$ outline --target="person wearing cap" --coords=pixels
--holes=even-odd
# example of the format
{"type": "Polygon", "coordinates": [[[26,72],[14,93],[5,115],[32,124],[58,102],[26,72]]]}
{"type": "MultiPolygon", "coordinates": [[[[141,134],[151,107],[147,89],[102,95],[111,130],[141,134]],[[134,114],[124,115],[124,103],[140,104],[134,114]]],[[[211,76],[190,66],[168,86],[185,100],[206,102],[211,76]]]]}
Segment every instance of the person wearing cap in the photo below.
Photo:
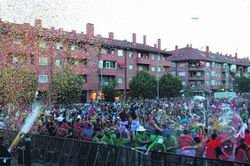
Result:
{"type": "Polygon", "coordinates": [[[147,154],[149,151],[162,152],[166,152],[166,146],[164,144],[164,139],[162,137],[158,137],[152,144],[151,143],[147,150],[147,154]]]}
{"type": "Polygon", "coordinates": [[[161,162],[162,161],[162,157],[161,152],[166,152],[166,148],[164,144],[164,140],[162,136],[157,136],[156,140],[151,144],[150,145],[147,150],[146,154],[148,154],[150,150],[151,152],[152,150],[151,160],[152,158],[152,165],[158,165],[160,161],[161,162]]]}
{"type": "Polygon", "coordinates": [[[101,140],[103,142],[109,144],[114,145],[114,138],[116,137],[115,134],[111,133],[111,129],[105,129],[104,134],[101,140]]]}
{"type": "Polygon", "coordinates": [[[141,147],[145,146],[149,143],[151,142],[150,138],[148,138],[145,131],[147,130],[142,126],[139,126],[136,131],[137,131],[135,138],[135,146],[137,147],[141,147]]]}

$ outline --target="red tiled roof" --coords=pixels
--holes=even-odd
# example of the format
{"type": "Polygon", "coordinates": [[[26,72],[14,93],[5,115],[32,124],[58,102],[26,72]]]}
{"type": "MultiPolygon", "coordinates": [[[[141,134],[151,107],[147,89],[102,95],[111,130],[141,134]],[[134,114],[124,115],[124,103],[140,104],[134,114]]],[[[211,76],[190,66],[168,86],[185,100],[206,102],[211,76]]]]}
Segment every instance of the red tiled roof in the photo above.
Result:
{"type": "MultiPolygon", "coordinates": [[[[98,36],[93,37],[95,38],[90,39],[85,35],[87,34],[79,33],[74,32],[76,31],[68,32],[66,31],[47,28],[36,29],[35,27],[30,25],[31,24],[24,23],[26,24],[19,24],[6,22],[2,22],[0,19],[0,33],[12,33],[14,32],[18,34],[30,34],[37,35],[44,38],[44,39],[53,40],[63,40],[61,39],[68,40],[74,42],[88,42],[90,43],[94,41],[91,39],[97,39],[98,41],[98,36]]],[[[109,47],[128,48],[126,49],[135,50],[149,52],[156,53],[160,53],[164,55],[168,56],[172,55],[167,52],[154,47],[138,43],[134,44],[125,40],[120,40],[112,39],[101,37],[99,40],[101,44],[101,45],[109,47]]]]}
{"type": "Polygon", "coordinates": [[[181,61],[196,60],[211,61],[211,62],[226,63],[233,64],[245,66],[250,66],[250,61],[246,59],[235,58],[235,57],[218,54],[212,53],[211,52],[207,53],[203,51],[194,48],[188,47],[184,47],[186,48],[181,48],[177,50],[179,51],[169,51],[167,52],[173,55],[167,58],[169,59],[166,60],[173,61],[181,61]],[[178,52],[178,55],[176,55],[176,52],[178,52]]]}

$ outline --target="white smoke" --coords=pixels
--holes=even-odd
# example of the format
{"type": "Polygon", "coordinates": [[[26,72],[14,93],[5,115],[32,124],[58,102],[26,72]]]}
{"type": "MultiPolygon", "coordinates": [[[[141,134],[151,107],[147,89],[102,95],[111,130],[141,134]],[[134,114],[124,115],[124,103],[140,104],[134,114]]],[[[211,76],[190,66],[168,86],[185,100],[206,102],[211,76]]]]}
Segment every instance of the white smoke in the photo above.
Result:
{"type": "Polygon", "coordinates": [[[39,115],[39,113],[41,106],[40,102],[36,101],[38,102],[35,102],[32,106],[32,111],[26,119],[24,125],[22,127],[20,132],[25,133],[25,134],[29,132],[33,124],[39,115]]]}

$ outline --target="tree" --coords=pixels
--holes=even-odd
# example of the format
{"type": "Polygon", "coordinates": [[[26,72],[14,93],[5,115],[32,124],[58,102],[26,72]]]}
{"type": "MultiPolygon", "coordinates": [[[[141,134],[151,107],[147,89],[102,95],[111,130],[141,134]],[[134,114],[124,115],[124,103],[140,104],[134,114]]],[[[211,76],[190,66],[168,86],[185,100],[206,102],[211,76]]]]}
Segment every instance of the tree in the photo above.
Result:
{"type": "Polygon", "coordinates": [[[250,92],[250,78],[246,77],[242,76],[244,77],[237,77],[235,80],[234,84],[234,88],[237,92],[242,93],[250,92]]]}
{"type": "Polygon", "coordinates": [[[129,83],[130,91],[129,93],[132,98],[151,98],[155,98],[157,93],[157,88],[156,90],[157,84],[156,77],[151,75],[147,72],[143,71],[140,71],[136,76],[132,78],[131,82],[129,83]]]}
{"type": "Polygon", "coordinates": [[[167,98],[172,97],[176,97],[180,95],[180,91],[182,88],[182,83],[179,79],[175,77],[170,74],[165,74],[160,78],[159,82],[160,90],[160,97],[169,97],[167,98]]]}
{"type": "Polygon", "coordinates": [[[189,85],[185,87],[184,94],[185,97],[190,97],[194,96],[194,93],[190,85],[189,85]]]}
{"type": "Polygon", "coordinates": [[[53,103],[60,104],[67,104],[77,102],[79,102],[82,95],[82,91],[84,80],[82,76],[77,74],[72,73],[68,71],[64,71],[62,72],[58,72],[53,75],[49,90],[50,90],[50,96],[53,103]]]}
{"type": "Polygon", "coordinates": [[[34,101],[35,96],[37,89],[37,78],[35,74],[36,73],[31,72],[31,71],[14,67],[10,67],[8,68],[4,68],[0,69],[0,90],[1,94],[0,97],[0,101],[3,105],[10,104],[21,107],[31,103],[34,101]]]}
{"type": "Polygon", "coordinates": [[[104,100],[108,102],[112,102],[114,101],[116,96],[118,95],[118,91],[115,89],[117,84],[116,81],[112,81],[114,82],[109,82],[109,83],[103,86],[103,88],[104,100]]]}

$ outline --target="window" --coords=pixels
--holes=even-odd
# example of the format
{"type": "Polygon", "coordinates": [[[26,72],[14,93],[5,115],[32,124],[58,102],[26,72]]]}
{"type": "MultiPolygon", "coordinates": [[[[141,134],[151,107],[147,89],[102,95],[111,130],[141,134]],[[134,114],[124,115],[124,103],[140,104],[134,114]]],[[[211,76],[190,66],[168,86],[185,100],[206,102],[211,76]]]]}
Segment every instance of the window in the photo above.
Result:
{"type": "Polygon", "coordinates": [[[58,42],[56,42],[55,47],[57,50],[61,50],[62,48],[62,43],[58,42]]]}
{"type": "Polygon", "coordinates": [[[133,57],[133,52],[132,51],[128,51],[128,55],[130,59],[131,58],[133,57]]]}
{"type": "Polygon", "coordinates": [[[176,72],[171,72],[172,76],[176,76],[176,72]]]}
{"type": "Polygon", "coordinates": [[[117,52],[118,57],[119,56],[123,56],[123,50],[118,49],[117,52]]]}
{"type": "Polygon", "coordinates": [[[212,77],[216,77],[216,75],[215,71],[212,71],[211,74],[212,77]]]}
{"type": "Polygon", "coordinates": [[[224,63],[223,66],[224,69],[228,69],[228,64],[224,63]]]}
{"type": "Polygon", "coordinates": [[[142,57],[142,53],[137,52],[139,53],[137,53],[138,58],[141,58],[142,57]]]}
{"type": "Polygon", "coordinates": [[[171,67],[176,67],[176,63],[171,63],[171,67]]]}
{"type": "Polygon", "coordinates": [[[231,65],[230,67],[230,71],[236,71],[236,65],[231,65]]]}
{"type": "Polygon", "coordinates": [[[114,49],[110,48],[111,49],[107,49],[107,54],[109,54],[114,55],[115,53],[114,49]]]}
{"type": "Polygon", "coordinates": [[[182,85],[185,86],[186,84],[186,82],[184,81],[182,81],[182,85]]]}
{"type": "Polygon", "coordinates": [[[78,50],[79,49],[78,45],[74,44],[72,44],[70,49],[73,50],[71,51],[78,50]]]}
{"type": "Polygon", "coordinates": [[[212,62],[212,67],[215,67],[215,62],[212,62]]]}
{"type": "Polygon", "coordinates": [[[154,60],[155,60],[155,55],[153,54],[151,54],[151,59],[154,60]]]}
{"type": "Polygon", "coordinates": [[[157,59],[158,61],[161,60],[161,55],[157,55],[157,59]]]}
{"type": "Polygon", "coordinates": [[[133,70],[133,65],[130,65],[128,66],[129,70],[133,70]]]}
{"type": "Polygon", "coordinates": [[[210,63],[208,62],[206,62],[206,67],[210,67],[210,63]]]}
{"type": "Polygon", "coordinates": [[[15,64],[19,63],[18,62],[18,57],[14,56],[12,59],[12,63],[15,64]]]}
{"type": "Polygon", "coordinates": [[[101,54],[107,54],[107,49],[103,48],[101,48],[101,54]]]}
{"type": "Polygon", "coordinates": [[[80,75],[83,79],[84,83],[87,83],[87,75],[80,75]]]}
{"type": "Polygon", "coordinates": [[[141,71],[143,71],[143,66],[138,66],[138,70],[141,71]]]}
{"type": "Polygon", "coordinates": [[[48,65],[48,58],[43,57],[39,57],[39,65],[43,65],[44,66],[48,65]]]}
{"type": "Polygon", "coordinates": [[[63,65],[63,61],[60,59],[56,59],[56,66],[58,67],[62,67],[63,65]]]}
{"type": "Polygon", "coordinates": [[[129,82],[132,81],[132,78],[129,78],[129,82]]]}
{"type": "Polygon", "coordinates": [[[213,86],[217,85],[217,81],[215,80],[211,80],[211,85],[213,86]]]}
{"type": "Polygon", "coordinates": [[[182,77],[183,77],[187,74],[184,72],[179,72],[179,76],[182,77]]]}
{"type": "Polygon", "coordinates": [[[196,72],[195,75],[195,77],[201,77],[202,73],[200,72],[196,72]]]}
{"type": "Polygon", "coordinates": [[[45,49],[46,47],[46,42],[44,41],[40,41],[39,43],[39,47],[45,49]]]}
{"type": "Polygon", "coordinates": [[[159,66],[157,71],[160,72],[161,72],[161,68],[159,66]]]}
{"type": "Polygon", "coordinates": [[[39,83],[48,83],[48,75],[39,75],[39,83]]]}
{"type": "Polygon", "coordinates": [[[155,72],[155,67],[153,67],[151,68],[152,72],[155,72]]]}
{"type": "Polygon", "coordinates": [[[118,77],[117,80],[118,84],[122,84],[123,80],[121,77],[118,77]]]}
{"type": "Polygon", "coordinates": [[[185,63],[179,63],[179,67],[185,67],[185,63]]]}
{"type": "Polygon", "coordinates": [[[19,45],[22,44],[22,40],[20,39],[15,39],[14,41],[14,45],[15,44],[19,45]]]}
{"type": "Polygon", "coordinates": [[[116,62],[112,61],[104,61],[103,63],[103,67],[107,69],[115,69],[116,67],[116,62]]]}
{"type": "Polygon", "coordinates": [[[165,62],[166,60],[166,56],[162,56],[162,58],[165,62]]]}
{"type": "Polygon", "coordinates": [[[247,72],[250,72],[250,67],[248,67],[247,70],[247,72]]]}

